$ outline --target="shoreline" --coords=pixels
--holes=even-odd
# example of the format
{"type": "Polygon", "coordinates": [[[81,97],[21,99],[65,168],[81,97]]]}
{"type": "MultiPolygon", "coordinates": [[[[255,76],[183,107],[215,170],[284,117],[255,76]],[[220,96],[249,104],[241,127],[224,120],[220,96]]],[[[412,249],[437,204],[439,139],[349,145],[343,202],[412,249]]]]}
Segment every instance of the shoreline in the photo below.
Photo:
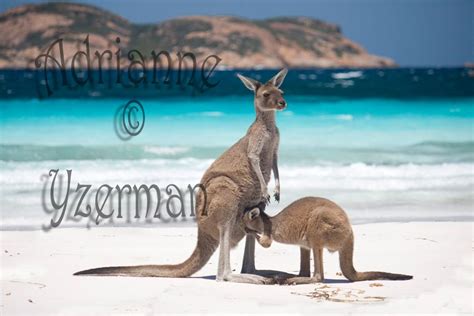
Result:
{"type": "MultiPolygon", "coordinates": [[[[473,313],[471,297],[473,280],[472,251],[474,222],[437,222],[375,223],[354,225],[355,243],[354,265],[358,271],[376,270],[414,275],[414,279],[407,281],[370,281],[349,283],[340,273],[337,254],[324,253],[325,283],[293,286],[235,284],[231,283],[219,283],[214,280],[217,264],[217,254],[202,269],[190,278],[77,277],[71,274],[82,269],[112,265],[159,264],[179,263],[190,255],[196,242],[196,226],[162,227],[157,230],[120,227],[91,230],[76,228],[54,230],[47,233],[40,231],[1,231],[1,313],[22,315],[41,314],[107,314],[186,313],[310,313],[321,312],[354,313],[382,312],[401,313],[473,313]]],[[[296,273],[299,267],[299,249],[295,246],[274,243],[270,249],[256,247],[256,265],[258,269],[272,269],[296,273]]],[[[231,253],[232,270],[240,271],[244,245],[244,240],[231,253]]]]}

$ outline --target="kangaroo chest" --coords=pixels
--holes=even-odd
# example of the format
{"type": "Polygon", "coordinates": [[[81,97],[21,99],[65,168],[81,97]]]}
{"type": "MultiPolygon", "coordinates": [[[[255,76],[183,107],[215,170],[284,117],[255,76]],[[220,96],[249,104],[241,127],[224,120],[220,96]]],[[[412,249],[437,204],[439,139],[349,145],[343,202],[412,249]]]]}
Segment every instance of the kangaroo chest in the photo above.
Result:
{"type": "Polygon", "coordinates": [[[274,155],[278,141],[277,136],[271,133],[267,132],[263,137],[263,143],[262,150],[260,154],[260,167],[264,178],[267,183],[269,182],[274,159],[274,155]]]}

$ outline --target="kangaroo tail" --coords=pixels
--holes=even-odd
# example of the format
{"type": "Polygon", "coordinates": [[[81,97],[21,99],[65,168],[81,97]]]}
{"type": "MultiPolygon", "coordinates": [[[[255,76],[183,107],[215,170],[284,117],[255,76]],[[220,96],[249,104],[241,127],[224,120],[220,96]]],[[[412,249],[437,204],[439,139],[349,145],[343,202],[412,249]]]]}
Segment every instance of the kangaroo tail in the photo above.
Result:
{"type": "Polygon", "coordinates": [[[201,269],[208,261],[217,248],[219,242],[199,229],[197,244],[191,256],[182,263],[173,265],[150,265],[128,266],[103,267],[85,270],[74,273],[74,275],[116,276],[150,277],[186,277],[190,276],[201,269]]]}
{"type": "Polygon", "coordinates": [[[354,246],[353,237],[351,236],[349,241],[342,248],[339,253],[340,265],[341,270],[344,276],[351,281],[380,280],[408,280],[414,277],[410,275],[399,274],[384,272],[375,271],[363,272],[357,272],[353,265],[353,250],[354,246]]]}

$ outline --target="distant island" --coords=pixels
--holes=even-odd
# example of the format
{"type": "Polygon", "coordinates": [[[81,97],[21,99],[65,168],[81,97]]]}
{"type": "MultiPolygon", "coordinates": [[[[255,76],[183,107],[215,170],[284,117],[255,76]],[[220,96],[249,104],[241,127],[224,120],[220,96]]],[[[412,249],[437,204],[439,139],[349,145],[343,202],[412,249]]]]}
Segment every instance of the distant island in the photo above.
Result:
{"type": "Polygon", "coordinates": [[[173,19],[154,24],[134,24],[119,16],[93,6],[70,3],[50,3],[35,5],[23,5],[0,14],[0,68],[35,68],[34,63],[35,58],[46,50],[50,44],[59,38],[63,39],[65,56],[71,56],[80,48],[85,37],[89,35],[90,47],[91,51],[103,51],[109,49],[114,52],[119,48],[116,39],[120,36],[120,48],[125,52],[133,48],[148,54],[153,50],[166,50],[174,53],[183,52],[192,52],[198,60],[215,53],[221,58],[220,69],[233,68],[249,69],[290,67],[291,68],[321,68],[350,67],[365,68],[396,67],[395,62],[388,58],[369,54],[363,47],[344,37],[339,26],[315,19],[303,17],[279,17],[262,20],[251,20],[227,16],[192,16],[173,19]]]}

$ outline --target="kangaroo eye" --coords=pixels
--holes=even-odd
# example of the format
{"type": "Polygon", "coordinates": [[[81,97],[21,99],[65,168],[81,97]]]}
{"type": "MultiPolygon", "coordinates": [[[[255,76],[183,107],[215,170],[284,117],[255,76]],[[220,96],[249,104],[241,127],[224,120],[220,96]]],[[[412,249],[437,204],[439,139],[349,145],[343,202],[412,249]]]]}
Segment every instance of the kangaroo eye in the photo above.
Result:
{"type": "Polygon", "coordinates": [[[266,92],[267,93],[265,93],[262,95],[266,98],[270,96],[270,94],[266,92]]]}

